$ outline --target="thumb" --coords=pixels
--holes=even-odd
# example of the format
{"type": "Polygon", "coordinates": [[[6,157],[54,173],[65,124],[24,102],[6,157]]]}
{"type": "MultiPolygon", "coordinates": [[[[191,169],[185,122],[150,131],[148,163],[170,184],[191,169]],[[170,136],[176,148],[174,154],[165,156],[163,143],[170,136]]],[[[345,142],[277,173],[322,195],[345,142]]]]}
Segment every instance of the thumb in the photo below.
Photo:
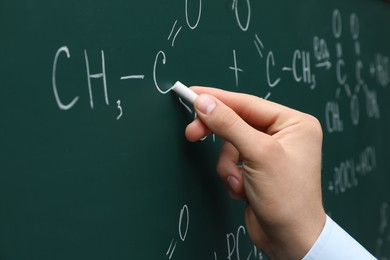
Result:
{"type": "Polygon", "coordinates": [[[212,132],[233,144],[244,157],[252,157],[250,156],[257,153],[252,151],[254,142],[263,141],[259,139],[269,138],[269,136],[255,129],[243,120],[235,111],[213,96],[206,94],[201,94],[195,99],[194,106],[199,118],[206,127],[212,132]]]}

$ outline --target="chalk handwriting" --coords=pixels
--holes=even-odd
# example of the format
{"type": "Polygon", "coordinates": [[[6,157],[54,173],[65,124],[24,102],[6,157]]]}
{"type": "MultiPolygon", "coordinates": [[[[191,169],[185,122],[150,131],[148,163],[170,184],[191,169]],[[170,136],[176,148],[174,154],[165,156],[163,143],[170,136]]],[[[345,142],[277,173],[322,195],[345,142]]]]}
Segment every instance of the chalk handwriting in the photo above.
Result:
{"type": "Polygon", "coordinates": [[[270,72],[270,65],[272,65],[272,67],[275,67],[275,60],[274,55],[272,51],[271,51],[268,53],[266,66],[267,70],[266,69],[267,79],[268,85],[272,88],[276,86],[281,80],[280,78],[276,78],[276,79],[272,81],[271,79],[270,72]]]}
{"type": "Polygon", "coordinates": [[[165,52],[161,51],[159,51],[156,56],[153,69],[153,77],[155,85],[155,86],[157,89],[161,94],[165,94],[169,92],[170,92],[173,87],[173,86],[165,90],[161,89],[158,83],[157,76],[157,64],[159,60],[160,56],[162,56],[162,62],[164,66],[166,63],[166,56],[165,52]]]}
{"type": "MultiPolygon", "coordinates": [[[[92,84],[91,79],[102,79],[104,94],[105,101],[106,105],[109,105],[108,91],[106,75],[104,51],[102,49],[101,54],[102,72],[93,74],[90,71],[89,59],[88,57],[87,50],[84,50],[84,54],[86,70],[88,91],[90,99],[90,105],[91,109],[94,109],[94,101],[93,97],[92,84]]],[[[59,48],[54,58],[53,68],[52,75],[52,85],[54,94],[58,107],[62,110],[68,110],[74,107],[75,104],[79,101],[79,97],[77,95],[69,104],[64,104],[61,100],[58,92],[57,81],[57,66],[59,57],[61,53],[65,53],[68,59],[70,58],[70,51],[67,46],[62,46],[64,47],[59,48]]]]}
{"type": "Polygon", "coordinates": [[[329,61],[330,57],[330,53],[326,42],[325,39],[315,36],[313,39],[313,48],[314,56],[317,62],[319,62],[314,66],[317,68],[321,68],[323,67],[327,69],[325,70],[329,70],[332,66],[332,63],[329,61]]]}
{"type": "MultiPolygon", "coordinates": [[[[290,67],[284,67],[283,66],[282,71],[288,71],[292,72],[293,77],[296,82],[302,82],[307,84],[310,85],[310,88],[313,89],[316,87],[316,79],[314,74],[312,74],[311,62],[311,56],[309,52],[308,51],[300,50],[295,50],[293,56],[292,62],[292,66],[290,67]]],[[[322,64],[320,64],[320,67],[322,67],[322,64]]]]}
{"type": "MultiPolygon", "coordinates": [[[[361,32],[359,17],[356,13],[345,14],[336,8],[330,15],[331,39],[327,39],[322,35],[316,34],[308,38],[310,49],[300,46],[293,46],[288,54],[290,58],[287,62],[279,59],[278,50],[266,49],[266,39],[260,38],[261,32],[249,35],[251,50],[262,65],[261,68],[269,88],[262,94],[266,100],[274,96],[271,91],[289,78],[295,85],[304,86],[313,91],[319,91],[322,74],[331,74],[337,85],[330,90],[336,94],[318,105],[323,112],[325,131],[329,134],[336,135],[359,125],[363,118],[368,118],[370,122],[381,119],[383,113],[379,101],[380,89],[387,88],[390,83],[390,64],[388,55],[379,52],[372,55],[371,60],[367,60],[360,42],[361,32]],[[342,46],[346,37],[352,46],[342,46]]],[[[154,58],[153,69],[147,74],[130,74],[121,76],[120,80],[141,80],[151,77],[159,94],[167,94],[173,88],[164,86],[163,76],[158,73],[167,63],[170,55],[180,43],[182,32],[196,30],[201,22],[204,7],[201,0],[184,0],[184,8],[185,22],[174,18],[172,26],[166,27],[167,39],[163,39],[170,47],[159,50],[154,58]],[[195,13],[191,13],[192,4],[195,8],[195,13]]],[[[328,184],[328,191],[335,196],[340,196],[358,187],[377,170],[377,150],[375,145],[368,145],[355,156],[350,156],[333,166],[332,177],[328,184]]],[[[100,55],[92,56],[85,48],[83,53],[85,64],[86,86],[89,96],[89,106],[93,110],[97,103],[94,99],[95,82],[102,81],[105,105],[110,106],[106,57],[104,50],[100,50],[100,55]],[[100,69],[91,73],[91,66],[95,56],[99,56],[98,63],[100,69]]],[[[55,103],[60,110],[69,111],[82,101],[77,94],[69,100],[63,97],[68,87],[61,82],[61,72],[71,60],[71,52],[67,46],[62,46],[55,52],[52,69],[51,80],[55,103]]],[[[210,252],[210,256],[217,260],[219,255],[224,255],[224,259],[263,259],[262,253],[255,247],[245,252],[243,238],[247,237],[247,231],[244,226],[239,226],[235,232],[225,234],[226,250],[222,252],[210,252]]],[[[169,260],[174,257],[176,249],[185,243],[190,233],[190,212],[188,206],[185,205],[180,209],[176,236],[171,239],[165,255],[169,260]]],[[[384,250],[390,245],[389,202],[381,204],[376,253],[379,259],[390,259],[384,250]]],[[[237,22],[240,32],[249,34],[252,16],[251,0],[232,0],[231,10],[233,22],[237,22]]],[[[229,63],[223,66],[235,75],[229,79],[238,87],[244,75],[245,62],[238,48],[232,47],[225,54],[233,56],[229,63]]],[[[117,112],[116,119],[120,120],[123,116],[123,105],[121,99],[117,99],[115,110],[117,112]]],[[[191,115],[197,116],[192,107],[179,98],[180,102],[191,115]]],[[[215,142],[215,134],[212,141],[215,142]]]]}
{"type": "Polygon", "coordinates": [[[367,116],[370,118],[380,119],[381,117],[381,115],[376,92],[375,90],[369,90],[366,84],[363,87],[365,95],[366,95],[366,108],[367,116]]]}
{"type": "Polygon", "coordinates": [[[121,106],[121,102],[119,99],[117,102],[117,107],[119,111],[119,114],[116,119],[118,120],[122,117],[123,113],[123,111],[121,106]]]}
{"type": "Polygon", "coordinates": [[[188,0],[185,0],[185,15],[187,24],[190,29],[195,29],[198,25],[200,21],[202,12],[202,0],[199,0],[199,7],[198,16],[196,21],[194,25],[191,25],[189,21],[188,8],[188,0]]]}
{"type": "Polygon", "coordinates": [[[171,40],[171,37],[172,39],[172,41],[171,46],[174,47],[176,39],[178,35],[182,29],[182,26],[179,27],[176,32],[174,32],[176,28],[176,25],[178,20],[177,19],[174,23],[174,24],[168,37],[167,40],[171,40]],[[172,37],[173,36],[173,39],[172,37]]]}
{"type": "Polygon", "coordinates": [[[250,1],[248,0],[246,0],[247,8],[247,15],[245,24],[243,25],[241,21],[239,12],[238,7],[238,1],[240,0],[233,0],[233,4],[232,8],[235,12],[236,19],[239,26],[242,31],[247,31],[249,27],[251,19],[251,8],[250,1]]]}
{"type": "MultiPolygon", "coordinates": [[[[178,230],[180,241],[185,242],[188,232],[189,227],[190,219],[189,209],[187,205],[184,205],[180,211],[178,226],[178,230]]],[[[170,244],[166,253],[166,257],[168,257],[168,259],[171,259],[176,249],[178,241],[173,238],[170,243],[170,244]]]]}
{"type": "Polygon", "coordinates": [[[358,158],[350,158],[342,162],[338,165],[334,167],[333,180],[329,182],[328,189],[331,192],[336,195],[342,194],[358,186],[359,184],[359,180],[367,176],[371,173],[376,170],[377,165],[376,150],[375,146],[368,146],[360,153],[358,158]]]}
{"type": "Polygon", "coordinates": [[[342,118],[341,120],[341,116],[338,103],[333,101],[334,102],[331,101],[326,103],[325,114],[325,118],[326,128],[329,133],[339,132],[343,132],[344,128],[344,124],[342,118]]]}
{"type": "Polygon", "coordinates": [[[375,77],[379,85],[383,87],[387,87],[389,85],[390,81],[390,66],[389,57],[386,56],[378,52],[375,56],[375,61],[371,63],[370,70],[370,74],[375,77]]]}
{"type": "Polygon", "coordinates": [[[389,260],[390,258],[390,250],[389,252],[390,244],[390,228],[389,224],[390,218],[390,210],[388,202],[383,202],[381,205],[379,212],[379,225],[378,236],[376,242],[376,248],[375,255],[378,259],[379,260],[389,260]]]}
{"type": "Polygon", "coordinates": [[[263,58],[263,54],[262,51],[264,48],[264,46],[262,42],[257,34],[255,34],[255,38],[254,43],[255,46],[257,51],[261,58],[263,58]]]}
{"type": "Polygon", "coordinates": [[[54,61],[52,73],[52,85],[54,94],[57,104],[61,110],[68,110],[72,108],[77,102],[80,98],[78,96],[73,99],[70,103],[66,104],[63,103],[60,98],[58,92],[56,76],[57,76],[57,67],[58,61],[60,54],[64,52],[69,60],[70,54],[69,50],[67,46],[62,46],[64,47],[59,48],[55,56],[54,61]]]}
{"type": "Polygon", "coordinates": [[[107,86],[106,73],[105,64],[105,60],[104,51],[101,51],[101,55],[102,71],[101,73],[92,74],[90,73],[90,69],[88,55],[86,50],[84,50],[84,53],[86,65],[86,69],[88,86],[89,93],[90,99],[90,103],[91,109],[94,109],[94,105],[93,94],[92,88],[91,79],[100,79],[100,77],[103,81],[104,92],[105,100],[106,104],[109,105],[108,93],[107,86]]]}
{"type": "MultiPolygon", "coordinates": [[[[226,259],[231,260],[238,260],[242,259],[251,260],[255,259],[262,260],[263,256],[262,252],[258,250],[254,245],[252,249],[246,252],[242,252],[240,251],[242,247],[242,246],[240,242],[242,237],[243,238],[247,237],[247,232],[244,226],[241,225],[241,227],[240,225],[235,233],[227,233],[226,236],[226,252],[225,252],[227,255],[226,259]]],[[[214,250],[214,259],[218,260],[218,254],[214,250]]]]}
{"type": "Polygon", "coordinates": [[[339,39],[341,37],[342,31],[342,23],[341,14],[339,10],[337,9],[336,8],[333,12],[332,27],[333,34],[336,39],[339,39]]]}
{"type": "Polygon", "coordinates": [[[135,79],[144,79],[145,76],[143,75],[130,75],[126,76],[122,76],[120,79],[122,80],[135,79]]]}
{"type": "Polygon", "coordinates": [[[243,69],[239,68],[237,64],[236,51],[237,50],[233,50],[233,66],[230,66],[229,69],[234,71],[235,77],[236,87],[238,87],[238,72],[243,72],[243,69]]]}

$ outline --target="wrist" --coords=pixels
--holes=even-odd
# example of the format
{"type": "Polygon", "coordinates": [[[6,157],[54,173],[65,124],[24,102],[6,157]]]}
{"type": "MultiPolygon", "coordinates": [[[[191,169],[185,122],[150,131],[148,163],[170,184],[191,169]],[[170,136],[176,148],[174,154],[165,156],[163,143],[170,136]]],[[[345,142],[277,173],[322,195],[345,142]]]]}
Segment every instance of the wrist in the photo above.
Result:
{"type": "Polygon", "coordinates": [[[302,259],[308,253],[315,243],[320,235],[325,225],[326,221],[326,214],[322,208],[316,215],[309,218],[301,218],[289,228],[283,227],[279,228],[280,232],[274,232],[275,237],[270,239],[269,250],[269,255],[270,259],[302,259]]]}

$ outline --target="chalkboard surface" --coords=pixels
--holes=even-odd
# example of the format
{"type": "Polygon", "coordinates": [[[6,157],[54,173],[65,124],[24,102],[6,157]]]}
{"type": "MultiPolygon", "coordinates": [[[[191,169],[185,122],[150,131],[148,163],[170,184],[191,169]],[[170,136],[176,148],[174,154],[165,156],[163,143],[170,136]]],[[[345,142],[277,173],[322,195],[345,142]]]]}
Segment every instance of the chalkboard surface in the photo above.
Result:
{"type": "Polygon", "coordinates": [[[243,220],[243,204],[229,199],[215,173],[215,163],[221,139],[211,136],[202,142],[190,143],[185,140],[184,129],[194,117],[193,111],[167,90],[177,79],[188,85],[202,85],[248,93],[287,105],[318,117],[324,129],[323,163],[323,192],[326,212],[375,255],[381,259],[390,258],[390,61],[390,5],[384,1],[311,0],[289,1],[230,0],[214,1],[190,0],[152,1],[68,1],[0,0],[0,260],[34,259],[267,259],[250,243],[243,220]]]}

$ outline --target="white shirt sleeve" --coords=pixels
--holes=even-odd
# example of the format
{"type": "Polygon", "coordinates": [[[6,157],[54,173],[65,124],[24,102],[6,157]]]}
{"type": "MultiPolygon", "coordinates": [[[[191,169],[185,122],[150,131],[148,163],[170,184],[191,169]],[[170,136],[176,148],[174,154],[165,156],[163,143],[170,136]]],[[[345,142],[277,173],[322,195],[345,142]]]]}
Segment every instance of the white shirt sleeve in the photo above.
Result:
{"type": "Polygon", "coordinates": [[[337,260],[353,259],[356,260],[366,260],[377,259],[372,255],[353,238],[336,223],[327,215],[326,223],[323,230],[315,243],[311,249],[303,259],[304,260],[330,260],[328,259],[337,260]]]}

